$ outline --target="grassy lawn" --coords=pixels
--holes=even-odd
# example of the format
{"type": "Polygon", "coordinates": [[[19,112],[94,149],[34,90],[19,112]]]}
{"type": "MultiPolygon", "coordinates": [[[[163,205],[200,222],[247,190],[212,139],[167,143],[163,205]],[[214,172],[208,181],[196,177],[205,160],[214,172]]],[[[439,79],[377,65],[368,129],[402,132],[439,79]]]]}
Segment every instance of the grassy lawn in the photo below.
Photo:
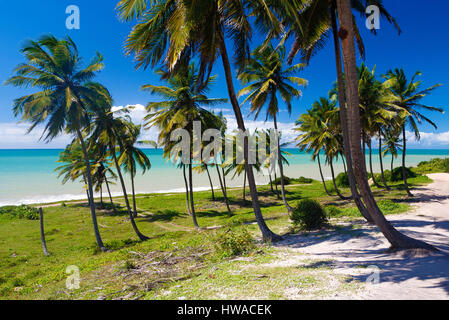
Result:
{"type": "MultiPolygon", "coordinates": [[[[326,264],[315,268],[263,267],[277,255],[272,246],[260,242],[240,254],[243,260],[224,254],[219,240],[230,234],[240,234],[244,228],[256,239],[260,236],[251,206],[251,201],[242,201],[242,189],[229,189],[230,200],[233,214],[228,214],[222,198],[218,196],[215,202],[211,201],[210,192],[195,192],[195,200],[198,222],[201,227],[212,227],[201,231],[194,230],[191,218],[186,212],[185,194],[143,194],[136,197],[140,215],[136,220],[141,232],[151,239],[145,242],[139,242],[131,227],[123,204],[116,215],[110,209],[98,210],[98,223],[103,240],[110,251],[105,253],[98,252],[94,238],[89,210],[85,203],[67,202],[44,208],[47,246],[51,256],[45,257],[42,252],[38,221],[0,216],[0,299],[111,299],[119,297],[152,299],[201,298],[219,297],[220,292],[229,298],[250,297],[258,290],[266,291],[264,298],[288,298],[282,288],[291,283],[305,291],[321,281],[326,264]],[[81,289],[67,290],[65,284],[67,277],[66,268],[72,265],[79,267],[81,278],[81,289]],[[235,266],[245,265],[245,259],[250,259],[260,266],[253,270],[254,277],[240,274],[235,270],[235,266]],[[298,274],[302,275],[301,279],[295,280],[298,274]]],[[[316,199],[329,209],[332,224],[342,220],[360,219],[360,214],[351,202],[327,196],[319,182],[315,181],[310,184],[287,186],[287,198],[292,206],[301,199],[310,198],[316,199]]],[[[268,185],[258,187],[263,214],[270,228],[278,233],[285,233],[289,231],[290,222],[282,203],[271,191],[268,185]]],[[[401,213],[411,209],[401,183],[395,183],[391,192],[374,188],[373,191],[384,213],[389,214],[401,213]]],[[[409,180],[411,187],[432,182],[426,177],[420,176],[409,180]]],[[[114,198],[116,203],[124,204],[124,198],[114,198]]],[[[349,189],[341,189],[344,194],[349,195],[349,189]]],[[[221,195],[218,189],[215,195],[221,195]]]]}

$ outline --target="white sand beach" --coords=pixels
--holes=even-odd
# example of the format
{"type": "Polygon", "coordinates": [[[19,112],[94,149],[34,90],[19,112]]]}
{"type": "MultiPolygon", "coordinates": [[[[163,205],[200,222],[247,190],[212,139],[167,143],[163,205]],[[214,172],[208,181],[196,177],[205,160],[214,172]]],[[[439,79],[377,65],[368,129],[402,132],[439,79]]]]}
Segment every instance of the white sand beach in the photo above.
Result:
{"type": "MultiPolygon", "coordinates": [[[[290,237],[278,245],[278,247],[296,251],[299,255],[284,255],[275,265],[282,265],[301,264],[304,258],[304,253],[310,259],[331,261],[330,265],[336,274],[345,274],[351,279],[360,281],[364,284],[355,292],[337,294],[331,297],[320,297],[335,299],[449,299],[449,174],[440,174],[428,174],[435,182],[414,190],[415,198],[413,200],[415,209],[407,214],[393,215],[387,216],[392,224],[401,231],[412,237],[426,241],[442,251],[438,254],[433,254],[414,252],[388,253],[389,244],[376,227],[370,226],[364,223],[352,233],[343,233],[335,232],[329,233],[329,237],[319,237],[298,235],[290,237]],[[377,273],[379,283],[365,283],[368,278],[376,280],[377,273]]],[[[291,296],[292,299],[304,299],[299,293],[298,296],[291,296]]]]}

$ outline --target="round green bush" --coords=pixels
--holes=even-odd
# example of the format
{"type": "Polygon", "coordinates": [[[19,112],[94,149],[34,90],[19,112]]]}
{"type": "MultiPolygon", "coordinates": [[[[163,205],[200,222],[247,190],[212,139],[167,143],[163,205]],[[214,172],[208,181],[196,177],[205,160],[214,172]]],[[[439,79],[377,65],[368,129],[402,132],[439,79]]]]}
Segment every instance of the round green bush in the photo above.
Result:
{"type": "Polygon", "coordinates": [[[301,199],[291,213],[290,218],[292,221],[293,225],[298,227],[303,230],[311,230],[320,229],[327,222],[326,213],[322,206],[317,201],[309,199],[301,199]]]}
{"type": "MultiPolygon", "coordinates": [[[[403,180],[402,167],[396,167],[398,168],[394,168],[392,174],[391,172],[390,181],[396,182],[401,181],[403,180]]],[[[413,178],[417,176],[410,168],[405,168],[406,172],[406,177],[409,178],[413,178]]]]}
{"type": "MultiPolygon", "coordinates": [[[[284,185],[288,185],[292,183],[292,179],[286,176],[284,176],[284,185]]],[[[281,186],[281,178],[279,177],[274,180],[273,181],[274,184],[279,186],[280,184],[281,186]]]]}
{"type": "Polygon", "coordinates": [[[338,174],[336,178],[336,183],[338,187],[348,187],[350,186],[349,182],[349,178],[347,173],[343,172],[339,174],[338,174]]]}
{"type": "Polygon", "coordinates": [[[313,180],[314,179],[308,178],[302,176],[297,179],[295,180],[299,183],[304,184],[309,184],[313,182],[313,180]]]}

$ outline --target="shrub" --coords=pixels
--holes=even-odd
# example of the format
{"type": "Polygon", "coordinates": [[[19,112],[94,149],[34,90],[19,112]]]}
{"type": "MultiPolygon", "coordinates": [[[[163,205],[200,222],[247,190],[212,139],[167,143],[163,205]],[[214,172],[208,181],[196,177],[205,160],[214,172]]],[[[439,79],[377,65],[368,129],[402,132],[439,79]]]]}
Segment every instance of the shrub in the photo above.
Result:
{"type": "Polygon", "coordinates": [[[336,178],[336,183],[338,187],[348,187],[350,186],[349,182],[349,178],[347,173],[343,172],[339,174],[338,174],[336,178]]]}
{"type": "Polygon", "coordinates": [[[327,221],[325,210],[322,207],[317,201],[309,199],[301,199],[291,213],[290,217],[294,225],[298,227],[303,230],[312,230],[321,228],[327,221]]]}
{"type": "MultiPolygon", "coordinates": [[[[292,183],[292,179],[286,176],[284,176],[284,185],[288,185],[292,183]]],[[[272,181],[276,185],[281,185],[281,178],[279,177],[272,181]]]]}
{"type": "Polygon", "coordinates": [[[419,163],[415,170],[419,173],[423,174],[430,173],[436,173],[440,172],[449,173],[449,158],[445,158],[443,159],[439,158],[435,158],[428,161],[423,161],[419,163]]]}
{"type": "Polygon", "coordinates": [[[225,231],[220,231],[213,240],[215,244],[215,248],[217,253],[221,258],[230,257],[236,256],[248,253],[255,249],[255,245],[254,240],[250,233],[245,229],[243,229],[236,231],[232,229],[228,229],[225,231]]]}
{"type": "Polygon", "coordinates": [[[384,199],[377,202],[377,203],[380,209],[383,213],[392,213],[399,209],[400,207],[400,205],[399,204],[394,202],[391,200],[388,199],[384,199]]]}
{"type": "MultiPolygon", "coordinates": [[[[390,181],[396,182],[401,181],[403,180],[402,167],[396,167],[398,168],[394,168],[392,174],[391,172],[390,181]]],[[[417,177],[417,174],[412,171],[411,169],[406,167],[405,169],[406,171],[406,177],[409,178],[413,178],[417,177]]]]}
{"type": "Polygon", "coordinates": [[[22,219],[35,220],[39,220],[39,212],[36,208],[25,205],[21,205],[19,206],[10,206],[0,207],[0,216],[7,217],[11,219],[17,218],[22,219]]]}
{"type": "Polygon", "coordinates": [[[313,182],[313,180],[314,179],[308,178],[302,176],[297,179],[295,180],[299,183],[304,184],[309,184],[313,182]]]}

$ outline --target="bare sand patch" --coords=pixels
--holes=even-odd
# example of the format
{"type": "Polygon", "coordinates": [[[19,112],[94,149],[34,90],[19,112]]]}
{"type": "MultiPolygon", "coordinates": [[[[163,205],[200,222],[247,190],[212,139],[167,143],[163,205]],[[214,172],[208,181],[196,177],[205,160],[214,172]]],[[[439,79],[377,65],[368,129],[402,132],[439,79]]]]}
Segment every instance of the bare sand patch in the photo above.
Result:
{"type": "MultiPolygon", "coordinates": [[[[362,284],[356,292],[344,293],[334,298],[338,299],[449,299],[449,174],[428,174],[434,182],[414,190],[415,198],[411,200],[415,209],[405,214],[387,216],[397,229],[412,237],[426,241],[441,250],[442,254],[424,254],[415,251],[411,252],[392,253],[386,252],[390,245],[376,227],[359,222],[356,229],[343,225],[340,230],[321,232],[316,234],[288,236],[285,240],[275,245],[280,248],[287,248],[301,254],[289,256],[280,255],[276,265],[282,265],[303,264],[304,254],[310,259],[320,261],[330,261],[331,271],[334,275],[343,274],[362,284]]],[[[293,294],[294,290],[289,288],[289,298],[301,298],[293,294]]]]}

